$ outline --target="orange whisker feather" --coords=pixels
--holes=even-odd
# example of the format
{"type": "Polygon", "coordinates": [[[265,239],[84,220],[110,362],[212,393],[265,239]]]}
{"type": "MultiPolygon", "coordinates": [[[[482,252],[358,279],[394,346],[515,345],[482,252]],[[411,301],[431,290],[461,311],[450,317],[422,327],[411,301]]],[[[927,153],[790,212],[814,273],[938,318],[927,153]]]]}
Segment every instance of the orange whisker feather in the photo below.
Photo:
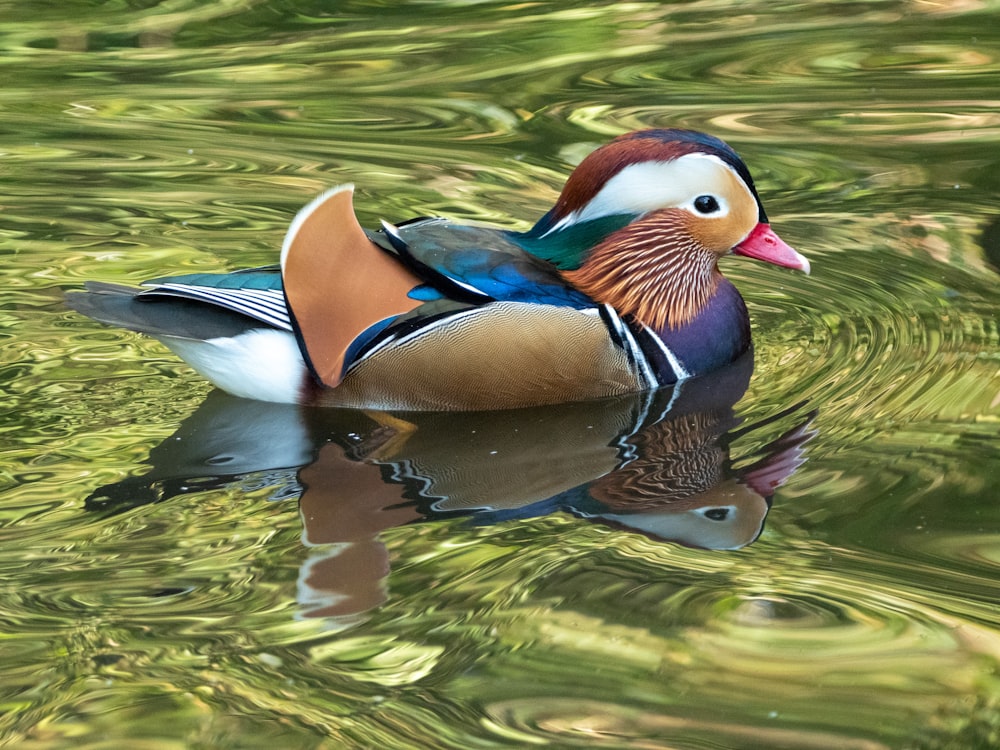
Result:
{"type": "Polygon", "coordinates": [[[717,255],[700,244],[692,236],[679,212],[668,210],[658,212],[637,221],[616,232],[594,248],[580,268],[562,274],[570,283],[599,302],[612,305],[620,314],[629,315],[655,330],[677,327],[691,320],[706,303],[718,285],[719,275],[716,265],[717,255]]]}

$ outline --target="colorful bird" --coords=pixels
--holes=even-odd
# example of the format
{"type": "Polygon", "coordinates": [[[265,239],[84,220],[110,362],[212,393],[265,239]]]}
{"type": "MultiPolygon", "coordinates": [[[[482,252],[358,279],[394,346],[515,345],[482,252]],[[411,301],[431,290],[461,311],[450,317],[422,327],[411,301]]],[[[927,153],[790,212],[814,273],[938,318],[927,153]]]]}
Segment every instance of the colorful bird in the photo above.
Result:
{"type": "Polygon", "coordinates": [[[286,235],[279,266],[216,274],[197,274],[156,279],[139,289],[98,282],[68,296],[68,305],[94,319],[154,336],[217,386],[237,396],[268,401],[384,409],[461,410],[509,408],[588,399],[657,388],[715,370],[737,358],[750,347],[749,317],[742,296],[719,272],[717,259],[732,252],[808,273],[809,262],[780,239],[770,227],[748,169],[736,153],[720,139],[697,132],[673,129],[640,131],[621,136],[589,155],[570,176],[555,206],[526,233],[461,224],[440,218],[422,218],[368,232],[355,219],[351,184],[329,190],[299,212],[286,235]]]}

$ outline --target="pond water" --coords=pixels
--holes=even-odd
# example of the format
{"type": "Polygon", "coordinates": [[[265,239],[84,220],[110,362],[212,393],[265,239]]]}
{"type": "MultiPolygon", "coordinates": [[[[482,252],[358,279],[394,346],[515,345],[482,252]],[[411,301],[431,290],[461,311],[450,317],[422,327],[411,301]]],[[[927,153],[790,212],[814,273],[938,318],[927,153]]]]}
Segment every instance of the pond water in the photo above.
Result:
{"type": "Polygon", "coordinates": [[[139,0],[41,5],[0,1],[0,219],[3,416],[0,466],[0,745],[24,748],[915,748],[1000,748],[1000,333],[1000,3],[975,0],[835,2],[364,2],[139,0]],[[776,230],[813,261],[809,277],[734,258],[723,263],[752,310],[756,357],[680,392],[496,414],[441,415],[314,411],[240,401],[215,392],[156,342],[97,324],[65,309],[62,294],[90,279],[131,283],[168,273],[227,270],[273,262],[293,212],[331,184],[354,181],[362,223],[433,214],[524,229],[549,207],[574,163],[613,135],[645,126],[688,126],[724,137],[747,159],[776,230]]]}

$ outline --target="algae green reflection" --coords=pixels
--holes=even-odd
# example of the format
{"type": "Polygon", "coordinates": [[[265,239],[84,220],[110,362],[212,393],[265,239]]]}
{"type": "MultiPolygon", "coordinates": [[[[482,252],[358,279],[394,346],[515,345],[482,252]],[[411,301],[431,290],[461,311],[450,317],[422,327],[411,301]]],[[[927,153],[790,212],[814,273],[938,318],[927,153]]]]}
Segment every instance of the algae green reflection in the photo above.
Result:
{"type": "MultiPolygon", "coordinates": [[[[587,3],[415,2],[246,2],[2,4],[0,119],[0,370],[7,407],[0,437],[0,743],[30,750],[95,747],[328,748],[612,747],[683,748],[987,749],[998,745],[999,578],[1000,274],[1000,130],[996,112],[1000,11],[996,3],[587,3]],[[753,380],[723,422],[652,434],[712,436],[696,454],[737,482],[778,454],[807,460],[779,475],[760,538],[737,549],[701,549],[590,516],[576,504],[517,513],[531,470],[490,474],[486,456],[505,447],[482,428],[483,463],[442,463],[435,446],[472,433],[423,418],[407,449],[405,424],[359,415],[335,441],[290,443],[275,416],[261,422],[269,462],[254,464],[243,425],[186,469],[184,450],[211,445],[184,431],[220,398],[155,343],[88,323],[63,308],[62,293],[93,277],[132,285],[163,269],[215,272],[271,262],[294,210],[331,184],[353,181],[387,217],[437,214],[524,230],[586,152],[620,132],[669,125],[708,131],[729,141],[753,167],[770,216],[814,263],[808,281],[730,262],[725,269],[749,301],[756,346],[753,380]],[[506,512],[440,505],[459,475],[506,512]],[[372,469],[347,500],[320,470],[372,469]],[[347,600],[322,576],[338,569],[356,586],[347,600]]],[[[609,484],[630,466],[606,442],[643,424],[594,408],[555,425],[614,426],[584,461],[558,441],[520,457],[543,479],[582,464],[575,488],[609,484]]],[[[203,436],[228,425],[211,419],[198,427],[203,436]]]]}

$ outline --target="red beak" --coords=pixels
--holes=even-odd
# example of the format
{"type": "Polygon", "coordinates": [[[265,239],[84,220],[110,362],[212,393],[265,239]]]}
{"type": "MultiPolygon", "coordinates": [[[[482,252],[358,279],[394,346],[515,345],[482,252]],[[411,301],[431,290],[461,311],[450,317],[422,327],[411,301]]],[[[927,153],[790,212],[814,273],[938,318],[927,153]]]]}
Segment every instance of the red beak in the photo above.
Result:
{"type": "Polygon", "coordinates": [[[809,260],[796,251],[782,240],[771,228],[769,224],[763,223],[758,223],[748,236],[733,249],[734,253],[777,265],[802,271],[809,275],[810,267],[809,260]]]}

